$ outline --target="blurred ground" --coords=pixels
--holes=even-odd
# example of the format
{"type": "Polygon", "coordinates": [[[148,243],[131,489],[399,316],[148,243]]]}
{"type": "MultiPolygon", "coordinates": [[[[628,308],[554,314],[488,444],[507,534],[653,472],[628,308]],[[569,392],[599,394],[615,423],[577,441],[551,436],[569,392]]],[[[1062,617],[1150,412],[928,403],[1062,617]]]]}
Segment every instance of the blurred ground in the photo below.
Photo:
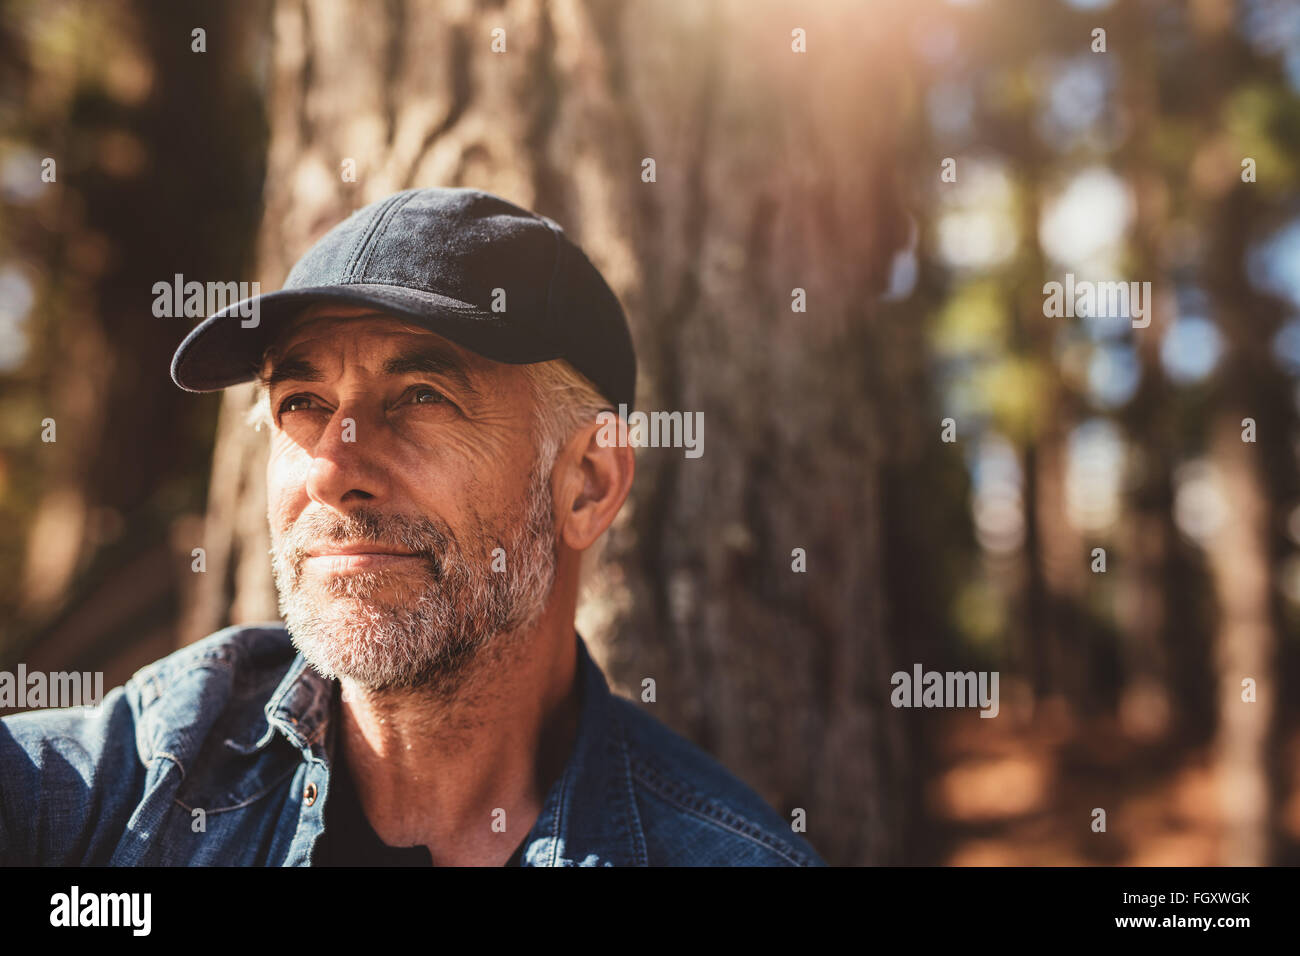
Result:
{"type": "MultiPolygon", "coordinates": [[[[1143,743],[1113,721],[1102,719],[1079,724],[1068,719],[1060,708],[1047,707],[1028,725],[1017,726],[1010,721],[982,720],[972,712],[940,714],[940,765],[927,785],[927,805],[937,823],[935,839],[939,863],[961,866],[1125,865],[1130,866],[1210,866],[1222,864],[1219,785],[1212,753],[1207,747],[1174,753],[1165,743],[1143,743]],[[1092,832],[1093,808],[1106,809],[1106,833],[1092,832]]],[[[1300,796],[1291,759],[1283,802],[1278,864],[1295,865],[1300,834],[1300,796]]],[[[1285,750],[1300,759],[1300,734],[1292,733],[1285,750]]]]}

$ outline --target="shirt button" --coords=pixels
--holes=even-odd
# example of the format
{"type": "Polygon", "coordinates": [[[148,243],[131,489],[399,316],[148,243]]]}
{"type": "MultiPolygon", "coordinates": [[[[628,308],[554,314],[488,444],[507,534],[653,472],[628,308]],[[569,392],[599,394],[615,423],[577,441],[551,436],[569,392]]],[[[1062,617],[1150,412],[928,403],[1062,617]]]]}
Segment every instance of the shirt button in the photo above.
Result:
{"type": "Polygon", "coordinates": [[[318,790],[315,783],[308,783],[304,792],[304,799],[307,806],[313,805],[317,798],[318,790]]]}

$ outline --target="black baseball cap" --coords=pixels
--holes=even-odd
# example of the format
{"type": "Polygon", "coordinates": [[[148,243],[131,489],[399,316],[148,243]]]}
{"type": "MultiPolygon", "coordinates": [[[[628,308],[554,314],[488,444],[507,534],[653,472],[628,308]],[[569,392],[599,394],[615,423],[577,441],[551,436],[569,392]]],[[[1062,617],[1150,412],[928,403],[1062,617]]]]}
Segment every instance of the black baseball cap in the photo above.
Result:
{"type": "Polygon", "coordinates": [[[178,346],[170,370],[175,384],[192,393],[213,391],[256,378],[264,351],[292,317],[306,307],[321,302],[371,306],[402,317],[484,357],[513,365],[564,358],[596,385],[613,406],[634,404],[636,372],[635,353],[624,311],[602,276],[558,223],[491,194],[472,188],[423,188],[400,192],[360,209],[327,232],[293,267],[282,289],[230,304],[195,327],[178,346]]]}

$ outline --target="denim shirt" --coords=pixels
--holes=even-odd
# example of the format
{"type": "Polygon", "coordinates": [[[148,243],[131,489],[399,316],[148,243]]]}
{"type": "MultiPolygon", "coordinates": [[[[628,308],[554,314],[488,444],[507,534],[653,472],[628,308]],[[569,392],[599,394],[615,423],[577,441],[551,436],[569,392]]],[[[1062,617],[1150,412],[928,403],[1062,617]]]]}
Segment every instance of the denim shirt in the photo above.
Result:
{"type": "MultiPolygon", "coordinates": [[[[34,711],[0,719],[0,863],[25,865],[310,865],[330,791],[330,717],[338,683],[320,677],[295,650],[283,624],[229,627],[147,666],[107,694],[98,707],[34,711]]],[[[580,635],[575,634],[583,702],[573,749],[524,842],[523,866],[751,865],[820,866],[825,864],[788,822],[721,764],[627,699],[613,695],[580,635]]]]}

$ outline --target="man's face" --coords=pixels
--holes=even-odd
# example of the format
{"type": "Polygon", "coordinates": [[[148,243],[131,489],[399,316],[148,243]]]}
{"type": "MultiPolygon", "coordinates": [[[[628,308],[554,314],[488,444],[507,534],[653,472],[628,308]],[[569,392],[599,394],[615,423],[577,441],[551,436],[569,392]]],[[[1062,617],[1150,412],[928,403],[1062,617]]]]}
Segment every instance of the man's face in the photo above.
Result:
{"type": "Polygon", "coordinates": [[[347,677],[371,688],[413,688],[450,694],[470,662],[485,648],[504,649],[498,636],[520,630],[541,615],[553,584],[556,554],[549,465],[535,460],[532,393],[522,369],[486,360],[435,335],[370,310],[321,306],[305,313],[282,335],[269,359],[271,440],[267,477],[273,568],[282,613],[297,648],[327,677],[347,677]]]}

